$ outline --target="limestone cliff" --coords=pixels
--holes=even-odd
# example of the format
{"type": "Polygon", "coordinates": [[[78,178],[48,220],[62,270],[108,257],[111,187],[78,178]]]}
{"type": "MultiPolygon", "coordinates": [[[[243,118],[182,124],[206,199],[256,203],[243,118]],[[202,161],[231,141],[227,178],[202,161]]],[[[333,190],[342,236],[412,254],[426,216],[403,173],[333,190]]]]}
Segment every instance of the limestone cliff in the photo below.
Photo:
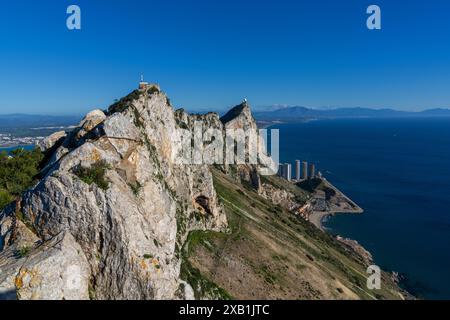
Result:
{"type": "MultiPolygon", "coordinates": [[[[243,130],[246,132],[254,132],[256,135],[257,127],[256,122],[251,112],[250,107],[246,100],[240,104],[234,107],[223,116],[220,119],[224,126],[224,130],[243,130]]],[[[242,164],[234,167],[236,175],[240,178],[240,180],[250,184],[254,188],[259,191],[261,187],[261,181],[260,176],[258,173],[258,166],[254,164],[242,164]]],[[[249,150],[249,138],[244,136],[237,136],[235,141],[243,143],[246,147],[246,150],[249,150]]],[[[250,163],[248,157],[246,163],[250,163]]]]}
{"type": "MultiPolygon", "coordinates": [[[[0,295],[9,297],[51,299],[83,298],[110,299],[168,299],[176,297],[189,298],[192,290],[180,279],[181,249],[190,230],[225,230],[227,226],[226,216],[217,201],[210,169],[205,165],[186,166],[173,163],[172,154],[174,148],[173,137],[180,124],[168,99],[157,86],[149,85],[144,89],[135,91],[112,106],[105,112],[98,110],[89,113],[74,131],[66,135],[58,132],[41,144],[47,159],[40,182],[24,194],[20,202],[5,209],[0,216],[0,295]],[[19,242],[19,235],[24,229],[36,235],[35,241],[25,244],[19,242]],[[63,268],[74,271],[75,285],[61,277],[57,282],[54,277],[65,272],[63,268]]],[[[221,126],[218,115],[210,115],[210,120],[221,126]]],[[[190,122],[193,116],[183,113],[184,121],[190,122]]]]}

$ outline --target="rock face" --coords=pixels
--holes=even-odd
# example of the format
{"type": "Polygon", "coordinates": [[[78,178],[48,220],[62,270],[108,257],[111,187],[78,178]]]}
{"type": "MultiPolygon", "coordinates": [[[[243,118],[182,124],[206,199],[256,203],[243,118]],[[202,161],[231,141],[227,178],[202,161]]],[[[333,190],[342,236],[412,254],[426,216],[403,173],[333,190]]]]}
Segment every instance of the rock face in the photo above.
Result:
{"type": "MultiPolygon", "coordinates": [[[[64,140],[49,156],[43,172],[44,176],[36,186],[25,193],[16,208],[10,207],[0,214],[0,294],[23,299],[84,299],[89,297],[97,299],[170,299],[181,295],[187,298],[192,296],[192,289],[180,279],[181,249],[190,230],[209,230],[222,231],[227,228],[226,217],[217,199],[210,170],[207,165],[184,165],[173,162],[173,153],[178,147],[172,140],[180,126],[188,128],[197,117],[181,111],[175,113],[167,97],[155,86],[149,85],[120,100],[105,113],[97,110],[87,115],[76,129],[66,136],[60,135],[64,140]],[[37,244],[30,247],[26,257],[15,256],[19,244],[12,235],[22,221],[37,237],[37,244]],[[75,270],[80,276],[77,285],[71,285],[67,273],[75,270]]],[[[200,117],[222,130],[222,124],[215,113],[200,117]]],[[[49,142],[46,150],[55,145],[49,142]]]]}
{"type": "Polygon", "coordinates": [[[70,234],[64,232],[52,238],[50,241],[41,244],[29,252],[24,252],[26,247],[19,248],[18,246],[14,245],[3,251],[0,255],[0,267],[2,271],[0,275],[0,298],[4,299],[49,300],[85,300],[89,298],[89,293],[88,289],[90,272],[89,265],[79,245],[70,234]]]}
{"type": "Polygon", "coordinates": [[[56,132],[45,138],[44,140],[40,141],[38,145],[42,152],[46,152],[53,148],[57,143],[66,137],[66,132],[64,131],[58,131],[60,132],[56,132]]]}
{"type": "Polygon", "coordinates": [[[79,125],[77,130],[76,131],[76,137],[78,140],[85,136],[85,135],[93,130],[96,126],[100,124],[106,119],[106,115],[100,110],[94,110],[90,112],[82,119],[82,120],[79,125]]]}
{"type": "MultiPolygon", "coordinates": [[[[246,101],[234,107],[220,119],[224,126],[224,130],[242,130],[248,133],[257,135],[257,127],[256,122],[253,117],[248,103],[246,101]]],[[[237,165],[237,173],[239,178],[253,186],[256,190],[261,191],[261,181],[258,172],[258,165],[254,164],[237,165]]],[[[237,136],[235,141],[242,143],[246,146],[246,150],[250,150],[249,143],[249,138],[244,136],[237,136]]],[[[259,146],[257,140],[254,146],[257,151],[259,146]]]]}
{"type": "Polygon", "coordinates": [[[341,237],[342,236],[336,236],[336,239],[341,242],[347,247],[349,248],[361,257],[366,265],[368,266],[373,264],[373,258],[372,254],[368,251],[355,240],[350,239],[341,237]]]}
{"type": "Polygon", "coordinates": [[[287,190],[279,188],[277,188],[270,184],[264,182],[260,189],[260,195],[275,204],[283,207],[290,211],[295,212],[304,205],[297,202],[295,198],[295,195],[287,190]]]}

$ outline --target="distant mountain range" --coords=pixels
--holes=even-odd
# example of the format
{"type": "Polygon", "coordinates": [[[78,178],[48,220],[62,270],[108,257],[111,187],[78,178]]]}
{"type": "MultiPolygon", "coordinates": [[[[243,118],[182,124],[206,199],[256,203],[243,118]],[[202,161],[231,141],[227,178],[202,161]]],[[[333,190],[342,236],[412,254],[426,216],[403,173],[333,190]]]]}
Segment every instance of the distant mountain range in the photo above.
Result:
{"type": "Polygon", "coordinates": [[[20,128],[43,127],[63,127],[70,126],[78,124],[81,119],[81,116],[59,116],[41,115],[19,114],[11,114],[1,115],[0,113],[0,128],[20,128]]]}
{"type": "Polygon", "coordinates": [[[307,107],[296,106],[277,109],[272,111],[256,112],[254,114],[255,119],[260,122],[266,121],[295,122],[303,121],[311,119],[323,119],[346,118],[371,118],[394,117],[425,117],[450,116],[450,109],[437,108],[418,112],[400,111],[392,109],[381,109],[359,108],[341,108],[325,110],[307,108],[307,107]]]}
{"type": "MultiPolygon", "coordinates": [[[[254,118],[259,122],[301,122],[306,120],[317,119],[352,118],[371,118],[394,117],[437,117],[450,116],[450,109],[440,108],[433,109],[417,112],[402,111],[391,109],[350,108],[322,109],[314,109],[301,106],[295,106],[291,107],[285,107],[273,110],[261,111],[257,111],[253,112],[254,118]]],[[[67,116],[43,115],[19,114],[8,114],[0,115],[0,129],[11,128],[31,128],[35,127],[42,128],[72,126],[78,124],[82,116],[71,115],[67,116]]]]}

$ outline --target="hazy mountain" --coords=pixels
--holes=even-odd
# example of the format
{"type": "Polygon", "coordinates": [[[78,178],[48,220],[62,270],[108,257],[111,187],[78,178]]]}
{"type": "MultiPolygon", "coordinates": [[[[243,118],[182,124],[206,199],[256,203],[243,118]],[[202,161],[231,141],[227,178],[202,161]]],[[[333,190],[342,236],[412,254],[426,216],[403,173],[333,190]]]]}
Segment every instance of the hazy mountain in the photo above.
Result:
{"type": "Polygon", "coordinates": [[[450,111],[449,109],[441,108],[436,108],[434,109],[425,110],[425,111],[419,113],[420,115],[437,116],[448,116],[450,115],[450,111]]]}
{"type": "Polygon", "coordinates": [[[61,116],[41,115],[19,114],[9,114],[1,115],[0,113],[0,128],[19,128],[42,127],[52,127],[69,126],[78,124],[81,119],[81,116],[61,116]]]}
{"type": "Polygon", "coordinates": [[[308,107],[297,106],[291,107],[277,109],[272,111],[260,112],[255,112],[255,118],[259,121],[271,121],[294,122],[310,119],[343,118],[356,118],[379,117],[407,117],[430,116],[450,116],[450,109],[433,109],[417,112],[400,111],[386,108],[384,109],[356,108],[341,108],[324,110],[307,108],[308,107]]]}

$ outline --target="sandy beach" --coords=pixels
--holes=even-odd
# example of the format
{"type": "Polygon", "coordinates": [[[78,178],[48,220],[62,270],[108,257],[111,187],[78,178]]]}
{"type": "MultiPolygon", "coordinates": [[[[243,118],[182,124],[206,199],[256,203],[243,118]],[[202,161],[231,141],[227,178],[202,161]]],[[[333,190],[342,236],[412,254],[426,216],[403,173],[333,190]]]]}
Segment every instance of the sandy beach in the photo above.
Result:
{"type": "Polygon", "coordinates": [[[327,199],[322,191],[316,191],[313,197],[313,202],[315,203],[313,213],[309,217],[310,222],[314,224],[318,228],[324,231],[323,222],[326,217],[330,215],[341,214],[361,214],[365,211],[333,185],[326,179],[322,179],[325,187],[330,189],[334,191],[334,195],[328,198],[327,199]],[[317,203],[322,202],[326,205],[321,205],[319,209],[317,203]]]}

